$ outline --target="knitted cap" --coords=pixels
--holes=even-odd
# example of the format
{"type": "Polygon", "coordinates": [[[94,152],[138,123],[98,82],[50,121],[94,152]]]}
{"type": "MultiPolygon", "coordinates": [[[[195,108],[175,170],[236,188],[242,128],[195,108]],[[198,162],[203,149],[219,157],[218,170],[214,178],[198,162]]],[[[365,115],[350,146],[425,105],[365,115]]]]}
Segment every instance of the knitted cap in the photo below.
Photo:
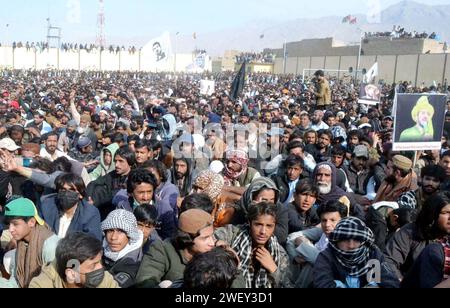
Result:
{"type": "Polygon", "coordinates": [[[392,158],[393,165],[402,170],[409,171],[411,170],[413,166],[413,162],[409,159],[408,158],[401,155],[397,155],[392,158]]]}
{"type": "Polygon", "coordinates": [[[101,228],[104,233],[109,230],[113,230],[116,229],[124,231],[127,235],[131,242],[139,241],[140,237],[139,230],[137,225],[137,221],[133,213],[129,212],[125,210],[115,210],[109,214],[107,218],[102,222],[101,228]]]}
{"type": "Polygon", "coordinates": [[[202,210],[198,209],[191,209],[181,214],[179,220],[179,230],[186,233],[195,235],[199,233],[203,229],[213,225],[213,217],[208,213],[202,210]]]}

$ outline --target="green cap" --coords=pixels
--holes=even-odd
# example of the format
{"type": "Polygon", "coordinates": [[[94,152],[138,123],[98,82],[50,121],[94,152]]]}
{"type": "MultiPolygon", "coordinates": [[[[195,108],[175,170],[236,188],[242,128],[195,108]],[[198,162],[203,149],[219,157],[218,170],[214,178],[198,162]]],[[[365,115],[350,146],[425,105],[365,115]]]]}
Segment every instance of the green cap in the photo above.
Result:
{"type": "Polygon", "coordinates": [[[34,217],[39,225],[44,225],[44,223],[43,219],[39,217],[37,210],[34,204],[31,200],[24,198],[21,198],[14,200],[7,204],[5,208],[5,216],[8,217],[34,217]]]}

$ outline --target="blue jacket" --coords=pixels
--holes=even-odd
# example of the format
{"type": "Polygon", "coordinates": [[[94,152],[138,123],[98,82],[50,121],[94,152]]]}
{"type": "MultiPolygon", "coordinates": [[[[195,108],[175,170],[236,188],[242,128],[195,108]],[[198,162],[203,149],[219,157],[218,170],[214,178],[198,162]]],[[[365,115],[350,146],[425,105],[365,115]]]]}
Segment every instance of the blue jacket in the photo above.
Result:
{"type": "MultiPolygon", "coordinates": [[[[102,241],[103,235],[101,228],[101,222],[99,210],[95,207],[89,204],[83,200],[79,205],[72,220],[67,233],[76,232],[81,232],[89,234],[102,241]]],[[[44,197],[41,199],[42,203],[41,210],[42,217],[44,220],[56,234],[59,232],[60,216],[58,207],[56,205],[56,194],[52,194],[44,197]]]]}
{"type": "MultiPolygon", "coordinates": [[[[178,216],[178,209],[176,202],[179,195],[177,187],[169,182],[166,182],[163,186],[154,191],[154,203],[156,206],[158,213],[158,220],[161,224],[161,228],[158,231],[159,236],[164,240],[169,239],[177,232],[178,222],[177,218],[178,216]]],[[[121,190],[113,197],[112,203],[115,209],[123,209],[133,213],[135,206],[129,202],[133,202],[132,198],[130,199],[126,190],[121,190]]]]}

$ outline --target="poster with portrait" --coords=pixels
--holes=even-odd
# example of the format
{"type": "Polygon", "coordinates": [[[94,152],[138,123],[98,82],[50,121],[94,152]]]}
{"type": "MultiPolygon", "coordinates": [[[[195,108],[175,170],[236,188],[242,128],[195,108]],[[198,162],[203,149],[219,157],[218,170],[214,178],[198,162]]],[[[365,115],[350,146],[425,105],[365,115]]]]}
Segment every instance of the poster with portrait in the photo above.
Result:
{"type": "Polygon", "coordinates": [[[193,61],[185,68],[188,73],[202,73],[208,70],[210,65],[211,59],[209,55],[208,55],[206,51],[202,50],[203,51],[195,51],[193,55],[193,61]]]}
{"type": "Polygon", "coordinates": [[[374,106],[380,103],[381,97],[381,91],[379,87],[374,84],[370,84],[362,83],[360,89],[360,93],[358,101],[359,104],[371,105],[374,106]]]}
{"type": "Polygon", "coordinates": [[[397,94],[395,113],[394,136],[394,140],[393,151],[410,151],[437,150],[441,150],[441,140],[444,127],[446,103],[446,95],[430,94],[397,94]]]}
{"type": "Polygon", "coordinates": [[[141,64],[143,70],[148,71],[164,71],[171,70],[170,63],[169,61],[172,54],[170,36],[169,32],[164,32],[162,35],[149,41],[142,49],[141,64]]]}
{"type": "Polygon", "coordinates": [[[209,80],[201,80],[200,85],[200,94],[203,95],[211,96],[215,91],[215,81],[209,80]]]}

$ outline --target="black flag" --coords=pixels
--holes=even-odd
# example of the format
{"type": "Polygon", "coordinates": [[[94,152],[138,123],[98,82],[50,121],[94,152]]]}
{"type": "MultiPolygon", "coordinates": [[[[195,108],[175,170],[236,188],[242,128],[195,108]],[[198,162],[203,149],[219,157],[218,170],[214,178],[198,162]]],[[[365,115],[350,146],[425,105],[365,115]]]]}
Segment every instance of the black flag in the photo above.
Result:
{"type": "Polygon", "coordinates": [[[246,72],[246,63],[244,60],[244,62],[241,67],[241,68],[233,82],[231,90],[231,95],[230,95],[232,100],[236,100],[240,95],[244,89],[246,72]]]}

